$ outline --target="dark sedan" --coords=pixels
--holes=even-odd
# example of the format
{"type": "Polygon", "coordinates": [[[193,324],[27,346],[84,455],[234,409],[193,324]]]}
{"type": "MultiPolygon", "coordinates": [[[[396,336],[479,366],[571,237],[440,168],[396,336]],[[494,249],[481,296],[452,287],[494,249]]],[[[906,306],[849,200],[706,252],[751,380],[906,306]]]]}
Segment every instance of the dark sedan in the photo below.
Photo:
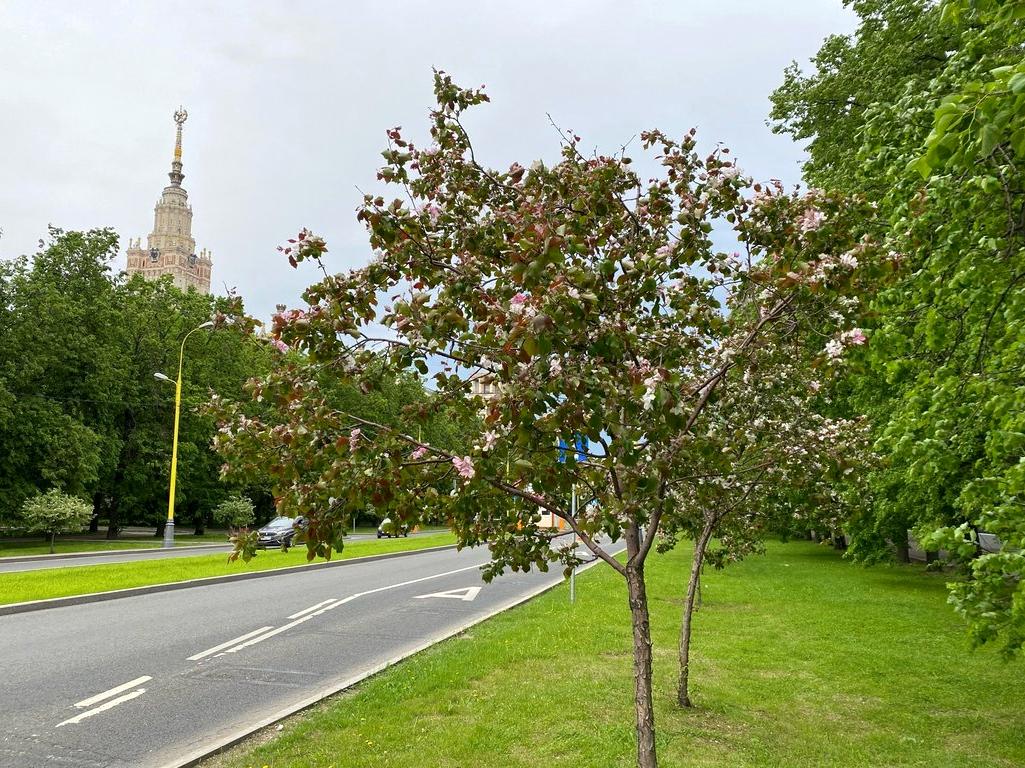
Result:
{"type": "Polygon", "coordinates": [[[303,517],[295,518],[279,516],[258,530],[258,546],[263,547],[289,547],[305,521],[303,517]]]}

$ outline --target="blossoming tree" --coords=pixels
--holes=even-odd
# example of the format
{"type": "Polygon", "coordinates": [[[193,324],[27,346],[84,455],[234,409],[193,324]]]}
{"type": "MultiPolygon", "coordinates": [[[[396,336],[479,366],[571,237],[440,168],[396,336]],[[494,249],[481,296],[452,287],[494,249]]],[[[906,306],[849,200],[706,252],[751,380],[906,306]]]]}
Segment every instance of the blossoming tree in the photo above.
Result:
{"type": "MultiPolygon", "coordinates": [[[[578,552],[544,522],[543,513],[561,517],[589,551],[624,578],[632,623],[638,765],[656,766],[651,680],[652,657],[644,562],[666,524],[692,513],[684,507],[702,495],[696,474],[711,466],[725,478],[784,477],[755,462],[745,465],[745,446],[773,432],[781,449],[770,454],[773,462],[795,462],[823,425],[800,426],[800,409],[773,406],[783,389],[813,385],[804,371],[783,375],[777,361],[766,369],[789,384],[771,383],[759,369],[813,338],[824,364],[865,338],[845,324],[856,263],[872,261],[873,247],[860,230],[868,208],[826,194],[786,194],[781,185],[752,185],[722,148],[703,159],[695,150],[694,131],[677,141],[655,130],[641,135],[659,175],[644,182],[627,156],[584,155],[575,134],[566,133],[559,162],[492,170],[479,163],[462,121],[464,110],[488,100],[482,90],[464,90],[437,72],[428,147],[418,147],[392,128],[379,178],[402,193],[393,200],[367,194],[357,214],[368,230],[374,257],[366,267],[326,277],[304,293],[309,308],[276,314],[274,337],[302,355],[252,385],[253,396],[278,406],[275,420],[246,418],[244,404],[221,403],[223,430],[217,442],[232,468],[263,467],[276,477],[279,507],[306,515],[309,556],[330,555],[350,509],[370,502],[403,525],[438,513],[449,520],[462,546],[487,545],[492,559],[484,574],[580,563],[578,552]],[[399,423],[383,424],[332,406],[320,391],[324,376],[343,377],[370,393],[397,374],[411,372],[432,377],[436,395],[405,410],[399,423]],[[471,452],[426,441],[419,427],[440,410],[478,412],[481,435],[471,452]],[[734,390],[760,399],[751,414],[772,414],[759,423],[740,424],[742,409],[731,410],[730,434],[709,439],[727,421],[708,417],[734,390]],[[713,221],[732,228],[745,253],[720,253],[712,244],[713,221]],[[580,435],[588,438],[587,448],[561,452],[580,435]],[[625,542],[625,558],[611,555],[608,542],[625,542]],[[488,396],[470,396],[476,380],[488,396]],[[581,503],[570,506],[574,487],[581,503]]],[[[325,241],[305,230],[283,249],[291,263],[323,259],[325,241]]],[[[740,495],[751,481],[738,479],[727,486],[740,495]]]]}

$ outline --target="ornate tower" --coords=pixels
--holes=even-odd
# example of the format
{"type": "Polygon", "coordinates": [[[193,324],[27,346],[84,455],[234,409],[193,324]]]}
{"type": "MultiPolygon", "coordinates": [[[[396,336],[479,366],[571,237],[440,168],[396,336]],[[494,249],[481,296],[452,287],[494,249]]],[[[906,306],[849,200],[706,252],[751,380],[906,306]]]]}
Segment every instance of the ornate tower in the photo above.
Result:
{"type": "Polygon", "coordinates": [[[210,293],[211,253],[204,249],[197,256],[195,241],[192,236],[192,210],[188,203],[188,194],[181,184],[184,178],[182,171],[182,127],[188,116],[184,109],[180,108],[174,115],[176,126],[176,139],[170,175],[170,185],[165,187],[155,207],[155,217],[153,230],[147,239],[147,249],[141,249],[141,239],[130,240],[127,252],[127,273],[141,274],[149,280],[172,274],[174,284],[183,289],[191,287],[202,293],[210,293]]]}

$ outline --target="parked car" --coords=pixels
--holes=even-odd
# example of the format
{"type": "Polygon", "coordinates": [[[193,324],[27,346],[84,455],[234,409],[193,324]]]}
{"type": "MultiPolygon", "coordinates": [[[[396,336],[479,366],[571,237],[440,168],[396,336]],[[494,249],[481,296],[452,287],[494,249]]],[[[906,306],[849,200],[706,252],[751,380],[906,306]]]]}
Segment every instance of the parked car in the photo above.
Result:
{"type": "Polygon", "coordinates": [[[409,527],[397,525],[391,521],[391,519],[386,517],[379,525],[377,531],[377,538],[407,536],[409,535],[409,527]]]}
{"type": "Polygon", "coordinates": [[[297,533],[302,530],[305,524],[305,518],[301,517],[295,518],[280,515],[258,530],[258,547],[289,547],[297,533]]]}

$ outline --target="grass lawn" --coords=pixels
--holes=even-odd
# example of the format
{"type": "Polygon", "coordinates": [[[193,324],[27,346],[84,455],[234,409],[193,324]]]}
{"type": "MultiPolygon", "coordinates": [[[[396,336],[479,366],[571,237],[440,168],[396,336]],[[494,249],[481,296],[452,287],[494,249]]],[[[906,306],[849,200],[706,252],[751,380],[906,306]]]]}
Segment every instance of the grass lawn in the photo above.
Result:
{"type": "MultiPolygon", "coordinates": [[[[278,550],[263,550],[249,563],[228,563],[224,553],[113,564],[57,568],[0,574],[0,603],[4,604],[105,591],[140,586],[181,581],[189,579],[306,565],[306,547],[301,545],[285,553],[278,550]]],[[[336,554],[335,558],[347,559],[391,552],[422,549],[456,543],[452,533],[416,537],[348,542],[341,556],[336,554]]]]}
{"type": "MultiPolygon", "coordinates": [[[[155,538],[107,540],[58,539],[55,543],[55,554],[61,554],[81,552],[113,551],[133,549],[162,548],[162,539],[155,538]]],[[[0,541],[0,558],[16,556],[45,555],[50,553],[49,543],[41,541],[0,541]]],[[[175,544],[181,546],[221,543],[228,544],[227,532],[197,536],[192,535],[176,537],[175,544]]]]}
{"type": "MultiPolygon", "coordinates": [[[[1024,662],[1005,664],[990,650],[968,651],[961,624],[945,602],[944,577],[908,565],[865,569],[844,561],[831,549],[802,542],[770,545],[768,554],[706,576],[704,606],[696,616],[691,680],[697,709],[684,712],[674,707],[677,632],[689,550],[649,558],[649,592],[655,648],[655,698],[660,760],[662,766],[844,766],[1008,767],[1025,765],[1024,662]]],[[[535,768],[539,766],[632,766],[634,757],[629,620],[622,580],[603,565],[579,577],[576,605],[568,605],[566,585],[428,651],[288,721],[282,733],[266,732],[203,764],[203,768],[282,768],[415,767],[535,768]]]]}

